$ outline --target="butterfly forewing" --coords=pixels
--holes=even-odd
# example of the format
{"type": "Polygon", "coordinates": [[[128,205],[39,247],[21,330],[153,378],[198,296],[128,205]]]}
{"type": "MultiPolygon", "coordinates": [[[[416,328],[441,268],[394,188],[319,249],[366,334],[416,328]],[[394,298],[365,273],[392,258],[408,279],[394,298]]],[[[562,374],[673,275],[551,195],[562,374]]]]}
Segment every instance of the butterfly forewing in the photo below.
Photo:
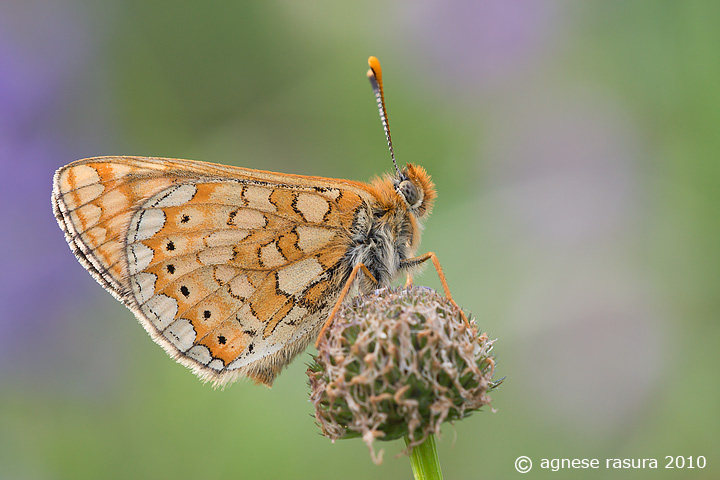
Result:
{"type": "Polygon", "coordinates": [[[78,258],[94,277],[132,310],[155,341],[180,362],[188,366],[205,379],[222,385],[242,375],[269,385],[279,370],[314,338],[340,291],[342,263],[354,217],[369,194],[362,183],[288,175],[190,161],[132,157],[102,157],[78,161],[57,171],[52,198],[57,218],[78,258]]]}

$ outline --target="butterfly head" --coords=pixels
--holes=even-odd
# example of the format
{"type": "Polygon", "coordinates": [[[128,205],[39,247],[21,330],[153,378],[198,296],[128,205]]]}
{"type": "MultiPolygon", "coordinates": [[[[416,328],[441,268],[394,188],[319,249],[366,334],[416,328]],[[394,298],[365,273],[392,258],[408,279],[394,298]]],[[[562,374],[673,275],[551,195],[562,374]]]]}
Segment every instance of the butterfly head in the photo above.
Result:
{"type": "Polygon", "coordinates": [[[430,213],[436,196],[436,192],[434,184],[429,175],[423,167],[407,163],[406,167],[399,171],[393,179],[393,185],[396,192],[402,199],[405,204],[407,209],[412,212],[415,216],[421,219],[430,213]]]}
{"type": "Polygon", "coordinates": [[[399,170],[394,153],[385,104],[382,80],[382,71],[377,57],[371,56],[368,60],[369,68],[367,75],[375,94],[378,109],[396,174],[392,179],[392,185],[395,191],[401,198],[407,209],[416,217],[421,219],[430,213],[436,194],[435,186],[424,168],[408,163],[405,168],[399,170]]]}

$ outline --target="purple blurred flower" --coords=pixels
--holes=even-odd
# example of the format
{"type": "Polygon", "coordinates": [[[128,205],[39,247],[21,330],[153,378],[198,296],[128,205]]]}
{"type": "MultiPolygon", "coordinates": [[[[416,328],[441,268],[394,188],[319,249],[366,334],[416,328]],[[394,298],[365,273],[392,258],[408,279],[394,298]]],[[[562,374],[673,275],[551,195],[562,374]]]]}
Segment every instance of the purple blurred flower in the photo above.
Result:
{"type": "Polygon", "coordinates": [[[51,180],[55,169],[71,158],[61,133],[65,123],[64,99],[81,73],[81,68],[88,55],[88,40],[75,5],[65,2],[35,1],[5,2],[0,9],[0,115],[0,156],[2,168],[0,195],[3,223],[0,233],[0,249],[3,267],[0,271],[0,329],[0,365],[12,369],[11,363],[43,362],[49,359],[40,353],[52,354],[53,336],[58,332],[54,321],[61,315],[59,308],[82,272],[74,266],[74,261],[53,218],[50,202],[51,180]]]}
{"type": "Polygon", "coordinates": [[[451,0],[442,2],[404,2],[402,12],[397,14],[398,22],[405,22],[405,28],[412,39],[409,54],[428,67],[424,69],[447,87],[446,92],[451,93],[455,91],[464,96],[484,85],[507,81],[511,77],[523,76],[523,72],[545,61],[559,43],[558,38],[563,35],[563,9],[558,2],[539,2],[531,0],[451,0]]]}

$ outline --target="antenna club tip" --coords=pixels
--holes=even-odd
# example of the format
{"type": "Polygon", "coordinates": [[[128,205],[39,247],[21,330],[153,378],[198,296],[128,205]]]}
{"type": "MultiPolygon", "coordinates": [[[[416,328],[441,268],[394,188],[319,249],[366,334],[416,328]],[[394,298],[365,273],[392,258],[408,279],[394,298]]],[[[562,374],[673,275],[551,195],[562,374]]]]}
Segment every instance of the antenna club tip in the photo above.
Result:
{"type": "Polygon", "coordinates": [[[382,76],[382,72],[380,63],[378,59],[374,56],[370,56],[368,59],[368,64],[370,68],[374,75],[380,83],[382,76]]]}

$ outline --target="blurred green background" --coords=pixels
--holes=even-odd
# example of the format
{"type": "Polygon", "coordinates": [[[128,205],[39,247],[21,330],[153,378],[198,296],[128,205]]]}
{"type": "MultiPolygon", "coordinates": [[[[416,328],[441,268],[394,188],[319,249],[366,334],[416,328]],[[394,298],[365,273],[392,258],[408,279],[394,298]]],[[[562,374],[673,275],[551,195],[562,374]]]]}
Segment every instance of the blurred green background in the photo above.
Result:
{"type": "MultiPolygon", "coordinates": [[[[421,250],[437,252],[456,298],[497,341],[498,375],[508,377],[493,397],[494,407],[446,428],[437,446],[447,479],[518,478],[512,462],[522,454],[534,460],[533,478],[720,478],[719,294],[720,118],[720,5],[716,2],[493,1],[245,2],[6,0],[0,6],[0,207],[2,211],[0,293],[0,479],[188,478],[412,478],[400,441],[386,445],[385,464],[375,467],[360,440],[329,442],[314,424],[304,370],[310,355],[302,354],[269,390],[245,382],[217,392],[168,358],[127,311],[88,276],[66,246],[50,210],[52,171],[76,158],[112,154],[181,157],[283,172],[365,180],[392,168],[365,71],[368,54],[383,62],[386,97],[398,160],[424,164],[437,184],[440,199],[426,226],[421,250]],[[599,470],[556,473],[538,468],[542,458],[657,458],[658,470],[599,470]],[[665,470],[665,456],[706,456],[705,469],[665,470]]],[[[430,267],[416,281],[440,288],[430,267]]]]}

